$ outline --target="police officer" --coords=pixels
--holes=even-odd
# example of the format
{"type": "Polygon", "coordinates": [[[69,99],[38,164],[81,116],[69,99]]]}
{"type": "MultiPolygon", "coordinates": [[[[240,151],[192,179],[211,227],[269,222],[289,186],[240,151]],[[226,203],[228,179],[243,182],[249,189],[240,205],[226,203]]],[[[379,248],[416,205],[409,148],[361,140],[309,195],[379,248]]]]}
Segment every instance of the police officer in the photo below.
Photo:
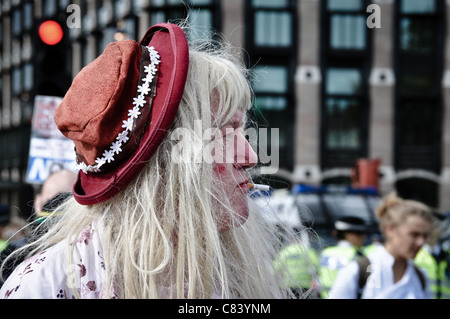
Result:
{"type": "Polygon", "coordinates": [[[319,281],[320,296],[324,299],[328,297],[328,293],[332,286],[340,269],[346,265],[358,255],[362,255],[362,248],[366,240],[367,225],[365,224],[364,220],[356,216],[343,216],[335,221],[333,234],[337,241],[336,245],[325,248],[320,254],[319,281]]]}
{"type": "Polygon", "coordinates": [[[450,299],[450,251],[442,248],[439,244],[433,248],[427,245],[421,248],[414,260],[415,264],[422,268],[426,272],[429,282],[429,287],[434,299],[450,299]]]}
{"type": "Polygon", "coordinates": [[[300,230],[296,229],[301,239],[301,243],[296,241],[288,244],[282,248],[274,262],[274,266],[281,274],[287,286],[291,288],[295,298],[309,298],[314,299],[318,298],[317,290],[315,286],[317,282],[317,276],[319,264],[319,257],[316,251],[311,245],[309,236],[310,234],[311,224],[304,223],[305,226],[300,227],[300,230]]]}
{"type": "Polygon", "coordinates": [[[3,233],[5,228],[6,228],[10,221],[10,206],[8,205],[2,205],[4,204],[0,205],[0,252],[4,250],[7,246],[8,244],[7,239],[9,238],[4,238],[3,233]]]}
{"type": "Polygon", "coordinates": [[[434,216],[436,217],[436,227],[434,232],[427,245],[424,245],[417,254],[414,260],[415,264],[421,268],[426,272],[429,282],[429,287],[434,299],[450,299],[450,213],[443,214],[435,212],[434,216]]]}

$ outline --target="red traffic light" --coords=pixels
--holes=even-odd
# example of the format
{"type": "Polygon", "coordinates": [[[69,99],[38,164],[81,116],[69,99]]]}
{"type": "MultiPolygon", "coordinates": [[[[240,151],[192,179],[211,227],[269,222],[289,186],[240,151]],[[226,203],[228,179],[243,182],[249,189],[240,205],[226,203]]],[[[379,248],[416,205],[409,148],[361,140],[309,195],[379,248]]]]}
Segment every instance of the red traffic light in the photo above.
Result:
{"type": "Polygon", "coordinates": [[[63,37],[63,30],[59,23],[55,21],[51,20],[47,20],[42,23],[39,27],[39,31],[38,32],[40,37],[43,42],[49,45],[55,45],[59,43],[62,39],[63,37]]]}

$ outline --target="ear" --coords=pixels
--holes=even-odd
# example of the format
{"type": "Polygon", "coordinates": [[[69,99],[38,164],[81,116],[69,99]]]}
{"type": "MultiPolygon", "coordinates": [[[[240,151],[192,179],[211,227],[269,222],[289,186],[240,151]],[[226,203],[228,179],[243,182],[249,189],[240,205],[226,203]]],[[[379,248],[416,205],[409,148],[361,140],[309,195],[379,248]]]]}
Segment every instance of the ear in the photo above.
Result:
{"type": "Polygon", "coordinates": [[[36,195],[34,201],[34,206],[35,214],[38,214],[41,210],[43,206],[42,199],[42,193],[41,195],[40,193],[36,195]]]}
{"type": "Polygon", "coordinates": [[[392,237],[396,228],[394,228],[396,227],[392,225],[388,225],[385,227],[385,231],[386,239],[388,239],[392,237]]]}

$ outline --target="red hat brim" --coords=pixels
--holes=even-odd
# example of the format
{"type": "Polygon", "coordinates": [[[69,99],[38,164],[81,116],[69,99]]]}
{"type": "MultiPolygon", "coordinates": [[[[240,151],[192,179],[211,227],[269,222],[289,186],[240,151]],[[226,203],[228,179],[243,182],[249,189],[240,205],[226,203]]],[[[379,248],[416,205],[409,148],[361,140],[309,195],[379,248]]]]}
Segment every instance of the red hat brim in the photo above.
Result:
{"type": "Polygon", "coordinates": [[[161,23],[150,27],[139,44],[147,47],[153,46],[160,56],[159,71],[156,94],[154,99],[149,121],[151,125],[147,127],[136,151],[126,160],[110,172],[87,174],[79,171],[77,180],[73,189],[74,198],[82,205],[89,205],[102,202],[111,198],[126,187],[138,174],[150,159],[166,135],[175,118],[183,94],[189,65],[189,52],[185,33],[181,28],[173,24],[161,23]]]}

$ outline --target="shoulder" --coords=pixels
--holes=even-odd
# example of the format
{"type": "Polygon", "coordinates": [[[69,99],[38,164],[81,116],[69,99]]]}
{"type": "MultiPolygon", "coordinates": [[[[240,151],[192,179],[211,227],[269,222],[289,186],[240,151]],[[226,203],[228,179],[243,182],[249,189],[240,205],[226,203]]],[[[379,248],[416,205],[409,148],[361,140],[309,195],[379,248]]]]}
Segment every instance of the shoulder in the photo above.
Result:
{"type": "Polygon", "coordinates": [[[416,284],[415,282],[416,286],[420,285],[420,288],[425,295],[428,294],[429,286],[428,278],[425,270],[416,265],[415,265],[414,261],[409,261],[408,265],[410,269],[411,277],[415,278],[416,284]]]}
{"type": "Polygon", "coordinates": [[[329,299],[353,299],[357,298],[357,284],[359,271],[359,267],[356,261],[352,261],[344,267],[339,270],[338,274],[329,294],[329,299]]]}
{"type": "Polygon", "coordinates": [[[320,252],[320,258],[325,259],[323,258],[328,258],[334,256],[339,255],[339,247],[337,246],[329,246],[325,248],[320,252]]]}
{"type": "Polygon", "coordinates": [[[12,273],[5,282],[0,291],[0,298],[38,298],[42,299],[57,298],[65,298],[67,293],[66,277],[62,270],[65,269],[64,264],[64,245],[60,243],[22,262],[12,273]]]}
{"type": "Polygon", "coordinates": [[[66,242],[61,242],[21,263],[8,278],[0,291],[0,298],[37,298],[41,299],[60,298],[73,298],[73,292],[76,290],[81,298],[98,298],[102,292],[105,264],[104,266],[103,254],[97,230],[92,227],[88,227],[80,235],[75,243],[69,246],[66,242]],[[67,259],[67,251],[71,257],[71,261],[67,259]]]}

